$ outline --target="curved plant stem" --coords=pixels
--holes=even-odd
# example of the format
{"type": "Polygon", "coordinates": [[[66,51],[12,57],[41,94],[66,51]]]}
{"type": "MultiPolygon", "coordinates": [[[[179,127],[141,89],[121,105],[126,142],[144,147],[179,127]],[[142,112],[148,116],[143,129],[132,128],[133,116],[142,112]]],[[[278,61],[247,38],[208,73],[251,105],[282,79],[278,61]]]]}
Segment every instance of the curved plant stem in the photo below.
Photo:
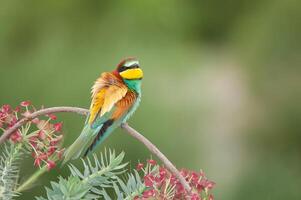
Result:
{"type": "MultiPolygon", "coordinates": [[[[125,123],[121,125],[121,128],[125,130],[127,133],[135,138],[145,145],[148,149],[160,159],[166,167],[168,169],[176,176],[187,191],[189,194],[191,190],[191,188],[185,179],[179,172],[176,168],[160,150],[146,138],[141,134],[134,129],[129,126],[129,125],[125,123]]],[[[51,108],[42,109],[40,110],[32,113],[28,115],[20,120],[12,127],[5,131],[1,137],[0,138],[0,144],[4,142],[9,136],[24,124],[29,121],[37,117],[42,115],[46,115],[52,113],[65,112],[69,112],[76,113],[82,115],[87,115],[89,111],[86,109],[75,107],[53,107],[51,108]]],[[[22,184],[19,188],[23,185],[25,184],[22,184]]],[[[38,171],[42,171],[44,170],[40,170],[38,171]]]]}
{"type": "Polygon", "coordinates": [[[127,133],[141,142],[154,154],[164,163],[165,167],[171,171],[179,180],[187,191],[190,191],[191,189],[189,185],[186,181],[185,179],[179,172],[176,168],[161,151],[153,144],[150,141],[137,131],[128,125],[127,123],[123,123],[121,126],[127,133]]]}
{"type": "Polygon", "coordinates": [[[23,183],[17,188],[16,192],[20,193],[21,192],[31,187],[32,184],[43,174],[47,171],[47,167],[45,166],[41,168],[33,174],[23,183]]]}

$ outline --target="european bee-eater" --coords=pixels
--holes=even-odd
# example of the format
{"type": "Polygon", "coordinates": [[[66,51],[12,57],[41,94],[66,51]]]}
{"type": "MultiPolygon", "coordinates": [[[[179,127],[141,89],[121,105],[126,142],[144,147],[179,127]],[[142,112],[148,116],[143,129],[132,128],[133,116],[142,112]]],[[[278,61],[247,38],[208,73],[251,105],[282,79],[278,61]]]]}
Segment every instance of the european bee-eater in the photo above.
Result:
{"type": "Polygon", "coordinates": [[[128,58],[123,60],[117,65],[117,69],[111,72],[103,72],[95,82],[92,88],[92,99],[90,109],[83,129],[80,135],[72,145],[67,150],[65,154],[64,162],[77,158],[83,155],[85,156],[106,139],[111,133],[131,116],[137,108],[141,99],[141,81],[143,77],[143,72],[140,68],[138,60],[134,58],[128,58]]]}

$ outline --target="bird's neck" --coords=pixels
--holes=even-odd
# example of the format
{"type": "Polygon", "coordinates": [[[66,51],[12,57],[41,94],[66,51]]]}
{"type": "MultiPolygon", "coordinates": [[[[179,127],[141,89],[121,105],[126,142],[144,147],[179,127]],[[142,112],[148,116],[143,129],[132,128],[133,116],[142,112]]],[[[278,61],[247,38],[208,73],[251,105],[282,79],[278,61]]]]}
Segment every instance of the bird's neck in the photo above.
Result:
{"type": "Polygon", "coordinates": [[[141,94],[141,80],[124,80],[125,83],[129,89],[134,91],[139,94],[141,94]]]}

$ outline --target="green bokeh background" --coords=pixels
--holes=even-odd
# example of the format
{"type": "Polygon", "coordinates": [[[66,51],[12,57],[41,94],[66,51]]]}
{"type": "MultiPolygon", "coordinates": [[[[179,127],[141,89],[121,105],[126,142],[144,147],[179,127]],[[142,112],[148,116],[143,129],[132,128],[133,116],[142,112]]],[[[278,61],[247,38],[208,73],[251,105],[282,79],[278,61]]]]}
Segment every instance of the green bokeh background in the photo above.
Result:
{"type": "MultiPolygon", "coordinates": [[[[141,105],[129,123],[156,144],[179,169],[183,167],[195,170],[203,169],[209,178],[217,183],[214,193],[216,199],[230,200],[277,199],[301,200],[301,144],[301,105],[301,67],[301,2],[297,0],[257,0],[253,1],[241,0],[218,1],[214,0],[154,0],[150,1],[126,0],[115,1],[95,0],[86,1],[72,0],[55,1],[49,0],[39,1],[3,0],[0,7],[0,104],[17,105],[20,101],[30,99],[36,106],[43,105],[47,107],[64,105],[84,107],[89,107],[90,87],[101,72],[112,70],[122,57],[138,56],[145,75],[143,82],[143,97],[141,105]]],[[[132,169],[138,161],[148,159],[150,154],[146,148],[122,131],[118,129],[97,151],[107,147],[126,152],[126,160],[131,162],[132,169]]],[[[60,119],[64,121],[65,146],[71,144],[80,132],[84,121],[83,117],[70,114],[59,114],[60,119]]],[[[65,176],[68,171],[65,167],[54,170],[41,178],[37,187],[26,192],[18,199],[33,199],[33,195],[40,195],[44,193],[43,185],[49,185],[49,180],[56,180],[58,174],[65,176]]],[[[26,179],[33,170],[32,159],[22,164],[21,179],[26,179]]]]}

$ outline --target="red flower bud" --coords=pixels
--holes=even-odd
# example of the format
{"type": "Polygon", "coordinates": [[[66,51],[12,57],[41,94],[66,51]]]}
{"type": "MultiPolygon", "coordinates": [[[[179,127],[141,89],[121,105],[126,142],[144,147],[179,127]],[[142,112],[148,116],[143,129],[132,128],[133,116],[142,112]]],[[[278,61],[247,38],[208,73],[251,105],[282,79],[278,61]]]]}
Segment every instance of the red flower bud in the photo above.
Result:
{"type": "Polygon", "coordinates": [[[63,123],[61,122],[54,124],[54,128],[56,132],[60,132],[62,128],[63,123]]]}
{"type": "Polygon", "coordinates": [[[46,135],[45,131],[41,130],[38,132],[38,137],[42,140],[46,139],[46,135]]]}
{"type": "Polygon", "coordinates": [[[36,158],[34,161],[34,166],[39,167],[40,167],[42,160],[40,158],[36,158]]]}
{"type": "Polygon", "coordinates": [[[192,194],[190,199],[193,200],[201,200],[198,194],[192,193],[194,194],[192,194]]]}
{"type": "Polygon", "coordinates": [[[50,156],[56,151],[57,147],[53,146],[50,146],[47,151],[47,155],[50,156]]]}
{"type": "Polygon", "coordinates": [[[145,186],[150,187],[154,186],[153,185],[154,178],[152,174],[146,174],[148,175],[144,176],[144,182],[145,186]]]}
{"type": "Polygon", "coordinates": [[[15,112],[19,112],[21,109],[18,105],[14,110],[15,112]]]}
{"type": "Polygon", "coordinates": [[[19,130],[17,130],[17,131],[10,135],[10,139],[15,143],[22,141],[22,136],[19,130]]]}
{"type": "Polygon", "coordinates": [[[147,161],[149,162],[148,163],[151,165],[156,165],[157,163],[155,160],[151,159],[147,161]]]}
{"type": "Polygon", "coordinates": [[[47,163],[47,169],[49,170],[53,169],[56,165],[56,163],[54,161],[50,160],[48,160],[47,163]]]}
{"type": "Polygon", "coordinates": [[[56,115],[52,114],[48,114],[47,116],[52,120],[56,120],[57,119],[56,115]]]}
{"type": "Polygon", "coordinates": [[[1,110],[2,112],[7,114],[8,113],[11,111],[11,106],[7,104],[6,104],[2,106],[1,110]]]}
{"type": "Polygon", "coordinates": [[[145,198],[154,197],[155,195],[155,190],[153,189],[145,191],[143,193],[143,198],[145,198]]]}
{"type": "Polygon", "coordinates": [[[20,103],[21,106],[26,107],[32,104],[31,103],[30,101],[24,101],[20,103]]]}
{"type": "Polygon", "coordinates": [[[144,164],[142,163],[138,163],[136,167],[137,171],[140,171],[144,166],[144,164]]]}

